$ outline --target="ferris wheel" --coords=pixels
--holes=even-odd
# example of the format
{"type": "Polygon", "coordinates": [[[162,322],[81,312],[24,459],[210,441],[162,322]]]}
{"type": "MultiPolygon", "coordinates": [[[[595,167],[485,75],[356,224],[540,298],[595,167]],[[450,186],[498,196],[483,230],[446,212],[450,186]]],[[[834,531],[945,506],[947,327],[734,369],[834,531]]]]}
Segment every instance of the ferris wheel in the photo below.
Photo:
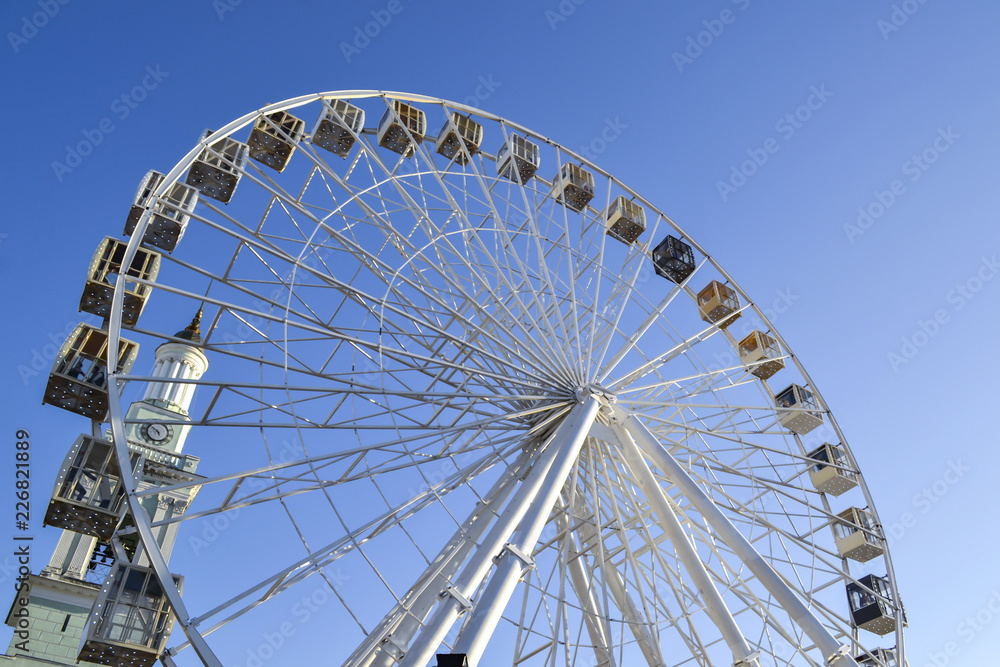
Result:
{"type": "MultiPolygon", "coordinates": [[[[163,664],[230,664],[247,657],[224,648],[284,617],[304,593],[324,599],[313,612],[325,663],[361,666],[492,665],[893,665],[902,663],[902,608],[878,515],[852,453],[814,383],[762,312],[699,242],[640,195],[592,162],[529,129],[475,108],[420,95],[349,90],[306,96],[263,107],[205,135],[171,171],[148,174],[137,193],[126,232],[94,271],[123,272],[108,308],[107,359],[125,359],[137,345],[189,346],[203,363],[197,374],[150,376],[142,362],[110,364],[107,406],[129,513],[124,532],[139,536],[143,558],[177,623],[168,640],[161,621],[154,646],[163,664]],[[130,477],[136,452],[178,464],[199,458],[197,474],[178,478],[166,491],[199,495],[182,512],[149,512],[151,495],[130,477]],[[157,396],[182,395],[189,410],[173,415],[127,411],[127,403],[158,382],[157,396]],[[218,552],[246,557],[179,564],[185,537],[202,535],[214,525],[218,552]],[[184,451],[158,453],[158,443],[182,434],[184,451]],[[186,336],[170,323],[199,313],[186,336]]],[[[289,643],[308,637],[297,625],[289,643]]]]}

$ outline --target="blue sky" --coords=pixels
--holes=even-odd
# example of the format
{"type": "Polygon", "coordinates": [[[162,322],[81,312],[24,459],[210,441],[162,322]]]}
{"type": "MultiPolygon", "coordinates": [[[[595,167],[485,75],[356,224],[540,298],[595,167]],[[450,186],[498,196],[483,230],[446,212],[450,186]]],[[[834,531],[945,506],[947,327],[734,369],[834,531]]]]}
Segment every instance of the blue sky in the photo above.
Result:
{"type": "Polygon", "coordinates": [[[138,179],[151,167],[165,172],[191,148],[204,127],[216,127],[267,103],[311,92],[353,89],[404,90],[477,105],[585,154],[653,202],[682,226],[698,228],[697,239],[764,309],[813,377],[853,446],[886,525],[908,617],[909,664],[988,664],[1000,650],[994,610],[1000,602],[1000,576],[992,566],[1000,546],[993,487],[998,458],[995,436],[1000,234],[998,41],[1000,6],[987,0],[925,0],[809,3],[717,0],[700,3],[612,3],[599,0],[483,3],[382,0],[348,3],[205,0],[157,4],[8,1],[0,8],[5,159],[0,163],[6,212],[0,225],[0,273],[6,282],[2,399],[8,440],[18,428],[32,432],[38,568],[53,531],[41,531],[39,519],[57,463],[81,427],[80,418],[39,404],[54,346],[80,318],[75,309],[90,256],[100,237],[117,234],[138,179]],[[363,26],[381,18],[383,24],[367,38],[363,26]]]}

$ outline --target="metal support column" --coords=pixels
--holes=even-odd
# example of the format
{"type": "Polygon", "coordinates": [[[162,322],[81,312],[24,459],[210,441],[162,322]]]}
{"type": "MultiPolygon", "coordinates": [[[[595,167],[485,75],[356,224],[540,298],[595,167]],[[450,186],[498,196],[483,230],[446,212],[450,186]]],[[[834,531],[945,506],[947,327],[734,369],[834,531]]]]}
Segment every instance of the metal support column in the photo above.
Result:
{"type": "Polygon", "coordinates": [[[688,538],[669,501],[655,478],[630,434],[620,426],[616,426],[615,430],[621,445],[626,464],[656,515],[660,526],[668,536],[682,563],[695,584],[706,606],[706,611],[721,633],[733,655],[734,665],[759,667],[758,652],[752,651],[750,647],[688,538]]]}
{"type": "Polygon", "coordinates": [[[713,501],[638,418],[622,411],[620,417],[624,426],[635,439],[647,455],[694,506],[721,538],[765,587],[795,622],[817,646],[829,667],[859,667],[849,652],[849,647],[840,644],[832,634],[814,615],[796,593],[781,577],[719,509],[713,501]]]}
{"type": "Polygon", "coordinates": [[[454,652],[467,654],[470,667],[476,667],[509,600],[528,565],[525,561],[533,551],[557,498],[570,474],[600,406],[600,399],[592,394],[574,409],[559,428],[550,446],[558,449],[557,457],[542,485],[537,498],[523,518],[500,558],[493,575],[473,609],[472,614],[456,641],[454,652]]]}
{"type": "MultiPolygon", "coordinates": [[[[493,557],[500,553],[511,539],[512,532],[521,525],[526,514],[540,502],[535,498],[543,487],[548,488],[550,470],[561,467],[558,464],[569,458],[567,476],[601,404],[596,396],[591,395],[574,407],[549,439],[539,460],[498,520],[471,557],[454,585],[441,592],[442,600],[413,643],[406,651],[402,661],[403,667],[424,667],[438,648],[456,619],[471,606],[469,600],[490,571],[493,557]]],[[[550,510],[555,498],[546,505],[546,513],[550,510]]],[[[561,484],[555,492],[561,491],[561,484]]]]}

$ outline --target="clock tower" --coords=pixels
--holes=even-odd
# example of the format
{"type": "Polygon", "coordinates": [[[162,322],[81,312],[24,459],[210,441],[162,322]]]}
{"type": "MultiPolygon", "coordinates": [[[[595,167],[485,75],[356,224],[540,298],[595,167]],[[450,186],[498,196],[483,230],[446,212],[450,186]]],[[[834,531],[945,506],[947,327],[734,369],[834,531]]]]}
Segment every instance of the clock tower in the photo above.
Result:
{"type": "MultiPolygon", "coordinates": [[[[109,567],[114,569],[115,557],[110,544],[90,535],[64,528],[48,565],[38,574],[29,574],[30,600],[17,595],[7,619],[7,624],[24,629],[12,638],[7,655],[0,655],[0,662],[11,661],[28,665],[90,665],[94,663],[77,659],[82,633],[109,567]],[[27,624],[17,625],[19,619],[31,619],[27,624]],[[30,641],[20,640],[19,635],[30,637],[30,641]]],[[[187,423],[197,381],[208,368],[208,359],[201,349],[200,322],[202,314],[200,309],[192,322],[156,350],[154,367],[143,399],[132,404],[126,414],[126,438],[129,449],[142,464],[134,472],[137,491],[147,491],[179,484],[197,483],[201,478],[195,474],[199,458],[182,453],[190,427],[187,423]]],[[[141,502],[152,522],[164,522],[184,514],[198,491],[198,485],[148,494],[141,502]]],[[[178,522],[168,522],[154,528],[154,534],[165,559],[169,559],[177,534],[178,522]]],[[[111,447],[110,442],[85,434],[78,441],[89,447],[111,447]]]]}
{"type": "Polygon", "coordinates": [[[188,413],[197,381],[208,368],[208,359],[198,346],[201,342],[200,329],[201,309],[191,324],[173,337],[185,342],[169,342],[158,346],[155,355],[156,359],[152,375],[155,379],[149,383],[144,398],[129,407],[125,421],[157,420],[155,422],[132,424],[127,427],[127,440],[180,455],[190,427],[170,422],[184,422],[188,420],[188,413]]]}

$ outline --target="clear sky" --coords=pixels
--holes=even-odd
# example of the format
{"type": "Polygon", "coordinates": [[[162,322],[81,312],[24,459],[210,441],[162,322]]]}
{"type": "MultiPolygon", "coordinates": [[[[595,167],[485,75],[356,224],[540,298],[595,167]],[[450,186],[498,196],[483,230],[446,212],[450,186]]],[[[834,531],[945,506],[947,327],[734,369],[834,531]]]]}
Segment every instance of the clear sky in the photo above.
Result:
{"type": "MultiPolygon", "coordinates": [[[[908,650],[910,665],[992,665],[1000,648],[1000,576],[995,565],[1000,544],[1000,521],[996,515],[998,330],[1000,323],[1000,165],[999,4],[990,0],[889,0],[834,2],[715,0],[698,4],[577,0],[496,2],[228,0],[158,3],[8,0],[0,7],[3,137],[0,272],[5,285],[1,395],[7,443],[19,428],[32,432],[38,568],[56,535],[39,524],[57,464],[81,427],[80,418],[40,403],[55,345],[81,317],[75,311],[91,252],[105,234],[117,234],[139,177],[152,167],[165,172],[191,148],[204,127],[217,127],[260,106],[305,93],[352,88],[415,92],[481,106],[591,157],[682,225],[698,229],[697,239],[768,313],[818,385],[853,446],[886,527],[909,621],[908,650]],[[363,26],[381,16],[384,23],[367,38],[363,26]]],[[[13,447],[4,446],[3,471],[12,480],[13,447]]],[[[13,525],[13,490],[4,520],[13,525]]]]}

